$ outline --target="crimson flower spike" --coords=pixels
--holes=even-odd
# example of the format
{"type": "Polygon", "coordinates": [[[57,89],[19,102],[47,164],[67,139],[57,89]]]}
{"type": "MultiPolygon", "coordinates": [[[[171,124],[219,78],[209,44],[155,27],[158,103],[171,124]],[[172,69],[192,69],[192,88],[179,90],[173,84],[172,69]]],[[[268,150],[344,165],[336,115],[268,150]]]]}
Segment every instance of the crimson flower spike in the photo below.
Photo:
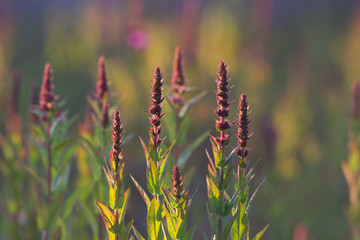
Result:
{"type": "Polygon", "coordinates": [[[96,85],[96,96],[98,100],[100,107],[102,103],[102,100],[107,99],[108,95],[108,82],[105,69],[105,59],[102,55],[99,59],[98,64],[98,81],[96,85]]]}
{"type": "Polygon", "coordinates": [[[179,168],[175,165],[172,170],[172,186],[172,195],[177,199],[175,200],[179,201],[181,197],[181,193],[183,189],[182,190],[183,184],[183,178],[180,173],[179,168]]]}
{"type": "Polygon", "coordinates": [[[152,116],[150,117],[149,117],[152,128],[150,126],[149,131],[149,132],[152,137],[152,140],[154,147],[158,146],[162,141],[162,140],[159,136],[159,135],[161,131],[161,118],[162,118],[164,114],[162,114],[162,107],[161,105],[164,99],[162,96],[162,90],[163,80],[161,72],[159,67],[156,67],[155,71],[154,72],[152,86],[151,105],[148,111],[148,113],[152,116]]]}
{"type": "Polygon", "coordinates": [[[219,71],[216,82],[217,82],[217,89],[216,94],[217,102],[218,106],[215,111],[216,115],[221,119],[216,121],[216,128],[220,133],[220,137],[217,137],[216,140],[221,147],[228,145],[230,133],[225,133],[226,130],[230,129],[230,123],[226,118],[229,114],[229,105],[233,102],[229,102],[229,79],[227,66],[225,62],[221,60],[219,67],[219,71]]]}
{"type": "Polygon", "coordinates": [[[122,141],[123,137],[123,130],[122,123],[120,117],[120,113],[119,111],[115,111],[113,119],[112,133],[111,134],[113,144],[111,146],[111,150],[110,155],[111,153],[111,159],[115,161],[115,165],[114,165],[116,170],[119,168],[120,164],[124,159],[123,154],[123,145],[122,141]]]}
{"type": "Polygon", "coordinates": [[[54,96],[52,91],[54,87],[52,83],[53,78],[52,77],[52,71],[50,63],[46,63],[44,71],[43,80],[41,88],[40,97],[40,109],[45,112],[43,119],[46,120],[47,116],[48,113],[53,110],[54,106],[54,96]]]}
{"type": "Polygon", "coordinates": [[[249,115],[248,111],[249,107],[247,103],[247,95],[244,93],[240,95],[237,118],[236,124],[238,128],[236,135],[238,139],[238,145],[236,153],[246,165],[245,160],[248,155],[250,151],[251,150],[247,147],[247,143],[251,136],[251,134],[249,134],[249,127],[250,121],[248,117],[249,115]]]}

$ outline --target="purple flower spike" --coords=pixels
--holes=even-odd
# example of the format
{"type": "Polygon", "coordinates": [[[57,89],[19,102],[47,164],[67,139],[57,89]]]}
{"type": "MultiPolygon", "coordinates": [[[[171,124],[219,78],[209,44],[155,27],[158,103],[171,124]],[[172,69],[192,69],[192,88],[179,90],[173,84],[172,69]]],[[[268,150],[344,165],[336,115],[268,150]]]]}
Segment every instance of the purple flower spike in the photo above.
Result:
{"type": "Polygon", "coordinates": [[[244,93],[240,95],[238,110],[238,117],[236,123],[236,124],[238,128],[236,135],[238,139],[237,155],[242,159],[240,160],[245,160],[250,151],[251,150],[247,147],[247,143],[250,138],[249,129],[249,127],[250,121],[248,117],[249,113],[248,112],[247,95],[244,93]]]}
{"type": "Polygon", "coordinates": [[[172,189],[172,195],[177,199],[175,200],[179,201],[181,197],[181,195],[183,184],[183,178],[180,173],[179,168],[175,165],[172,170],[172,186],[171,191],[172,189]]]}
{"type": "Polygon", "coordinates": [[[123,145],[122,141],[123,137],[123,132],[122,123],[120,117],[120,113],[119,111],[115,111],[113,119],[112,133],[111,134],[113,144],[112,145],[112,149],[111,151],[112,157],[115,161],[116,170],[118,168],[120,163],[123,159],[123,145]]]}
{"type": "Polygon", "coordinates": [[[53,80],[52,75],[52,71],[50,63],[47,63],[45,66],[44,72],[42,85],[40,95],[40,109],[46,113],[43,117],[45,119],[47,118],[47,114],[54,109],[54,96],[52,91],[54,87],[52,83],[53,80]]]}
{"type": "Polygon", "coordinates": [[[229,116],[229,111],[228,107],[232,103],[228,101],[229,97],[229,81],[227,65],[224,61],[221,61],[219,67],[219,71],[216,82],[217,82],[217,89],[216,94],[217,102],[218,106],[215,111],[216,115],[221,119],[216,121],[216,128],[220,133],[220,137],[217,137],[216,139],[219,145],[223,147],[228,144],[229,140],[229,135],[231,134],[224,132],[230,128],[230,122],[225,118],[229,116]]]}
{"type": "Polygon", "coordinates": [[[152,103],[148,111],[148,113],[152,116],[148,119],[150,119],[150,123],[152,126],[152,128],[149,128],[150,135],[151,135],[153,139],[153,143],[155,147],[163,141],[159,137],[159,135],[161,131],[161,119],[163,116],[162,111],[162,107],[161,105],[164,99],[162,96],[162,90],[163,80],[161,72],[159,67],[157,67],[154,72],[154,76],[152,84],[152,88],[151,103],[152,103]]]}
{"type": "Polygon", "coordinates": [[[96,96],[98,100],[100,107],[101,105],[103,100],[107,99],[108,95],[108,82],[106,74],[105,65],[105,59],[102,55],[99,59],[98,64],[98,81],[96,85],[96,96]]]}
{"type": "Polygon", "coordinates": [[[171,82],[172,85],[171,88],[173,92],[173,97],[172,95],[171,101],[176,104],[184,104],[185,100],[182,96],[182,94],[186,92],[185,82],[186,80],[183,73],[183,68],[182,55],[181,50],[179,46],[177,46],[175,50],[175,53],[173,65],[173,72],[171,82]]]}

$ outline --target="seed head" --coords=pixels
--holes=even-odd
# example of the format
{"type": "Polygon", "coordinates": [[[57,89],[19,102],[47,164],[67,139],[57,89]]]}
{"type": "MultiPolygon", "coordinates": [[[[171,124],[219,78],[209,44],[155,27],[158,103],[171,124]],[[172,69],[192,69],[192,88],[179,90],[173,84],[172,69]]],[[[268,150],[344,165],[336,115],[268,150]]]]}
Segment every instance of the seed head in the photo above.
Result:
{"type": "Polygon", "coordinates": [[[154,72],[154,76],[152,84],[151,106],[150,107],[148,111],[148,112],[151,116],[149,117],[152,128],[149,128],[150,135],[152,136],[153,140],[154,146],[156,146],[161,143],[162,140],[158,137],[161,131],[161,119],[163,116],[162,111],[162,107],[161,105],[164,99],[162,96],[162,90],[163,80],[161,72],[159,67],[157,67],[154,72]]]}
{"type": "Polygon", "coordinates": [[[181,197],[182,188],[183,184],[183,178],[180,174],[178,167],[175,165],[172,170],[172,180],[173,178],[172,185],[172,195],[177,199],[175,200],[179,201],[181,197]]]}
{"type": "Polygon", "coordinates": [[[228,99],[229,99],[229,86],[228,88],[229,82],[228,71],[226,63],[222,60],[219,65],[219,71],[216,82],[217,82],[217,88],[216,95],[218,107],[216,108],[215,113],[221,120],[216,120],[216,128],[220,133],[220,137],[217,137],[216,139],[219,145],[224,146],[228,144],[229,135],[224,132],[230,128],[230,123],[226,118],[229,114],[229,110],[228,108],[231,103],[228,99]]]}
{"type": "Polygon", "coordinates": [[[100,105],[101,105],[103,100],[107,99],[108,95],[108,82],[106,74],[105,65],[105,59],[102,55],[99,59],[98,64],[98,81],[96,85],[96,92],[97,90],[96,96],[100,105]]]}
{"type": "Polygon", "coordinates": [[[236,123],[238,129],[236,135],[238,139],[237,155],[242,159],[245,159],[251,150],[247,147],[247,143],[250,138],[249,129],[249,125],[250,121],[248,118],[248,112],[247,95],[244,93],[240,95],[238,110],[238,115],[236,123]]]}
{"type": "Polygon", "coordinates": [[[53,87],[52,80],[53,80],[52,75],[52,71],[50,63],[47,63],[45,66],[43,78],[40,95],[40,109],[45,112],[43,118],[46,119],[49,112],[53,110],[54,106],[54,96],[52,91],[54,86],[53,87]]]}
{"type": "Polygon", "coordinates": [[[122,142],[123,136],[123,132],[122,123],[120,117],[120,113],[119,111],[115,111],[113,119],[112,134],[111,132],[112,142],[113,142],[112,147],[111,154],[112,154],[115,161],[115,165],[117,169],[118,168],[120,161],[123,160],[123,146],[122,142]]]}

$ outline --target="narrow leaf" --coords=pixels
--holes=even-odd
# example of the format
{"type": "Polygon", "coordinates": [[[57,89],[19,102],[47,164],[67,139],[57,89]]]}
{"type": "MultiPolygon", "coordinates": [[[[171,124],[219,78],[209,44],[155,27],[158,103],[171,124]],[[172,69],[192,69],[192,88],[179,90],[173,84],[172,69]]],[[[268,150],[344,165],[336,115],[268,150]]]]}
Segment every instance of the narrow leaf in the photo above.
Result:
{"type": "Polygon", "coordinates": [[[130,178],[131,176],[132,180],[139,192],[147,206],[148,210],[149,209],[150,203],[150,201],[145,191],[144,190],[133,177],[130,173],[130,178]]]}

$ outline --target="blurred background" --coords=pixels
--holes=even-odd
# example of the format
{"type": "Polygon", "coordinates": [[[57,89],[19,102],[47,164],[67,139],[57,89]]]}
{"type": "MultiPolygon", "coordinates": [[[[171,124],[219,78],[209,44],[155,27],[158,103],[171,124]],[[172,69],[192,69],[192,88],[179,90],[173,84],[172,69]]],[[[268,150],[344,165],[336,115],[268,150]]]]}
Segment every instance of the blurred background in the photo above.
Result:
{"type": "MultiPolygon", "coordinates": [[[[255,161],[262,158],[256,169],[254,187],[266,177],[251,210],[251,227],[253,234],[271,222],[264,239],[280,240],[292,239],[294,235],[308,235],[308,239],[351,239],[344,209],[348,202],[348,190],[339,164],[347,158],[347,125],[351,99],[350,94],[352,83],[360,77],[360,2],[355,0],[304,0],[300,1],[274,0],[228,0],[224,1],[206,0],[77,0],[30,1],[14,0],[1,0],[0,5],[0,110],[1,134],[5,131],[4,123],[9,103],[12,69],[19,68],[21,72],[20,111],[23,119],[27,119],[31,88],[34,83],[40,84],[45,63],[51,61],[54,76],[55,92],[65,103],[64,109],[68,109],[70,116],[79,115],[78,124],[85,118],[86,96],[94,90],[97,79],[97,62],[100,55],[105,56],[110,89],[113,94],[112,105],[121,111],[127,134],[133,133],[136,137],[126,145],[125,152],[128,158],[126,167],[144,187],[145,161],[137,136],[148,139],[148,117],[143,111],[149,107],[150,84],[154,68],[161,66],[166,86],[170,85],[174,49],[178,44],[184,52],[184,70],[188,85],[209,92],[196,106],[193,115],[191,136],[197,136],[207,130],[215,134],[213,110],[216,106],[215,96],[211,90],[216,88],[215,80],[219,61],[227,61],[230,71],[232,88],[231,98],[236,100],[243,91],[247,93],[251,111],[251,129],[254,133],[249,144],[253,148],[249,158],[255,161]]],[[[207,160],[204,149],[211,147],[207,139],[188,162],[186,169],[195,169],[197,173],[187,185],[191,187],[200,186],[191,209],[191,224],[197,224],[197,240],[208,227],[205,203],[207,160]]],[[[144,218],[145,206],[126,173],[127,183],[132,189],[132,202],[127,216],[135,219],[134,224],[142,233],[146,233],[144,218]]],[[[231,120],[235,118],[236,102],[231,107],[231,120]]],[[[232,143],[236,144],[233,136],[232,143]]]]}

